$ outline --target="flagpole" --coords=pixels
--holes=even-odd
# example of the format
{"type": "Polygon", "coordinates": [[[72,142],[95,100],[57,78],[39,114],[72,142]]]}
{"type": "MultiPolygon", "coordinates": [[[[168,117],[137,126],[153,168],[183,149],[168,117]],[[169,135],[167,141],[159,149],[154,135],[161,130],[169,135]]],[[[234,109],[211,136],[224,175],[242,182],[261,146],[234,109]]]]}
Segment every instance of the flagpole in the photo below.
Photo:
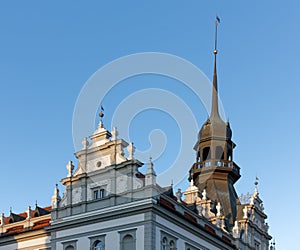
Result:
{"type": "Polygon", "coordinates": [[[215,31],[215,46],[214,50],[217,50],[217,31],[218,25],[218,21],[216,18],[215,31]]]}
{"type": "Polygon", "coordinates": [[[217,37],[218,25],[220,22],[220,20],[218,16],[216,16],[215,27],[215,46],[214,50],[217,51],[217,37]]]}

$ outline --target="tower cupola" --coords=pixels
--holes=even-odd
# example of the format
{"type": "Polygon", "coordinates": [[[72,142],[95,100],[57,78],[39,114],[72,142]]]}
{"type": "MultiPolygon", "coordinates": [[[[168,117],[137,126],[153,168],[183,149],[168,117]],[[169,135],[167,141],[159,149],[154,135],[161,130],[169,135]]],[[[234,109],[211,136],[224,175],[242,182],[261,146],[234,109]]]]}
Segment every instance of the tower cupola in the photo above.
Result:
{"type": "Polygon", "coordinates": [[[190,171],[190,175],[189,179],[194,181],[195,187],[196,185],[201,193],[205,189],[207,193],[212,201],[219,202],[222,204],[223,210],[228,228],[233,227],[237,212],[236,204],[239,204],[239,200],[233,185],[240,177],[239,168],[233,161],[233,150],[235,145],[232,141],[232,131],[229,122],[224,122],[219,113],[218,96],[217,67],[217,56],[218,52],[217,47],[217,32],[219,21],[219,17],[216,20],[215,40],[214,59],[214,72],[213,77],[212,100],[211,112],[209,117],[202,126],[198,134],[198,139],[194,147],[196,154],[196,161],[193,165],[190,171]]]}

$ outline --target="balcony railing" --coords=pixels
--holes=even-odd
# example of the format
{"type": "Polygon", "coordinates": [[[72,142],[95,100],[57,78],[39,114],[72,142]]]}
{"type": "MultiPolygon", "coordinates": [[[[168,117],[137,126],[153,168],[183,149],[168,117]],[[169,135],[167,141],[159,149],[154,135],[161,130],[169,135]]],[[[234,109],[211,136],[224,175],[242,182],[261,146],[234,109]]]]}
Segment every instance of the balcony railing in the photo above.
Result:
{"type": "Polygon", "coordinates": [[[205,160],[207,161],[202,161],[194,164],[193,168],[195,169],[193,170],[199,170],[203,168],[214,167],[221,167],[230,168],[234,171],[239,174],[240,169],[233,161],[221,160],[205,160]]]}

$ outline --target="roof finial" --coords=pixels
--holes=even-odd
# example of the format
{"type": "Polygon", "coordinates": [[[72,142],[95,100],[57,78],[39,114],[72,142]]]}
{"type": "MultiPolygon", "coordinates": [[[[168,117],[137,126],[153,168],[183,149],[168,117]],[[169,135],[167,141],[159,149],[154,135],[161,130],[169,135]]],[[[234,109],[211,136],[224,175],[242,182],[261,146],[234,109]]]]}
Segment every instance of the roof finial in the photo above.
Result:
{"type": "Polygon", "coordinates": [[[151,169],[153,168],[152,156],[150,156],[149,159],[148,167],[151,169]]]}
{"type": "Polygon", "coordinates": [[[194,185],[194,168],[192,168],[191,173],[190,187],[193,187],[194,185]]]}
{"type": "Polygon", "coordinates": [[[218,104],[218,94],[217,79],[217,75],[216,62],[218,50],[217,49],[217,37],[218,25],[220,22],[220,20],[218,16],[216,16],[215,27],[215,38],[214,57],[214,68],[213,81],[213,85],[212,102],[211,117],[219,117],[218,104]]]}
{"type": "Polygon", "coordinates": [[[103,128],[103,123],[102,119],[104,116],[104,111],[103,113],[104,109],[102,105],[101,103],[101,110],[99,114],[100,120],[99,126],[102,128],[103,128]]]}
{"type": "Polygon", "coordinates": [[[150,155],[149,159],[147,171],[145,177],[146,175],[145,185],[147,186],[152,185],[156,185],[156,175],[155,171],[153,167],[152,157],[150,155]]]}
{"type": "Polygon", "coordinates": [[[270,250],[275,250],[275,239],[274,237],[273,242],[271,242],[270,250]]]}
{"type": "Polygon", "coordinates": [[[258,193],[259,195],[258,190],[258,185],[259,181],[258,183],[259,178],[256,176],[256,178],[254,184],[255,185],[254,194],[253,193],[254,197],[257,197],[258,193]]]}
{"type": "Polygon", "coordinates": [[[256,175],[256,178],[254,184],[257,188],[258,185],[258,181],[259,179],[256,175]]]}
{"type": "Polygon", "coordinates": [[[155,169],[154,171],[153,165],[152,158],[150,155],[149,159],[147,173],[145,174],[152,174],[156,176],[155,169]]]}
{"type": "Polygon", "coordinates": [[[74,168],[74,165],[73,165],[71,160],[69,160],[66,166],[68,173],[67,177],[72,177],[74,168]]]}
{"type": "Polygon", "coordinates": [[[59,204],[59,203],[61,200],[61,198],[59,194],[58,184],[56,183],[53,196],[52,197],[52,208],[54,209],[58,208],[59,204]]]}
{"type": "Polygon", "coordinates": [[[135,149],[136,149],[134,146],[133,142],[130,142],[128,146],[127,145],[128,156],[128,160],[133,160],[134,158],[135,149]]]}

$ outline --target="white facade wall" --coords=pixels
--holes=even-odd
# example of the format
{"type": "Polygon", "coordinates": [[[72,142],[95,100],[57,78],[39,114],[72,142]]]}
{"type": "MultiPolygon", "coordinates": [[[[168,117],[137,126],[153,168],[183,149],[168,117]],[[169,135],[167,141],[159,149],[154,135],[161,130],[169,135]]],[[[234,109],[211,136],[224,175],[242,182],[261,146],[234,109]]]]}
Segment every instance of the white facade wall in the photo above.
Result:
{"type": "MultiPolygon", "coordinates": [[[[77,250],[85,249],[89,249],[90,247],[91,242],[89,237],[98,236],[98,234],[91,234],[88,236],[84,236],[80,237],[80,235],[74,235],[74,237],[72,240],[62,241],[57,242],[56,245],[56,250],[64,250],[63,247],[63,243],[71,241],[72,243],[73,239],[77,242],[76,243],[77,250]]],[[[101,233],[101,235],[105,234],[105,244],[106,248],[111,249],[117,250],[120,249],[120,235],[118,230],[113,231],[101,233]]],[[[145,249],[144,248],[144,227],[142,226],[138,226],[140,227],[128,228],[128,230],[132,229],[136,229],[136,249],[141,250],[145,249]]]]}
{"type": "Polygon", "coordinates": [[[56,238],[57,242],[55,244],[56,250],[63,250],[63,244],[67,242],[71,242],[76,241],[76,250],[89,249],[91,242],[90,237],[105,235],[105,245],[107,249],[112,249],[116,250],[120,249],[120,232],[125,231],[131,231],[135,232],[136,240],[136,250],[144,250],[144,226],[140,224],[144,219],[144,214],[136,215],[114,219],[107,221],[99,222],[87,225],[81,226],[76,227],[68,229],[64,229],[56,232],[56,238]]]}
{"type": "Polygon", "coordinates": [[[12,243],[12,244],[5,246],[0,246],[0,250],[13,250],[18,249],[18,243],[12,243]]]}
{"type": "Polygon", "coordinates": [[[194,234],[180,227],[173,223],[169,220],[167,220],[157,215],[156,220],[158,224],[158,225],[156,229],[156,249],[161,249],[161,233],[162,231],[172,236],[177,239],[177,243],[176,245],[177,249],[183,250],[187,248],[185,248],[185,243],[187,243],[197,248],[202,249],[204,249],[199,246],[202,246],[210,250],[218,250],[222,249],[211,244],[203,239],[201,239],[194,234]]]}
{"type": "Polygon", "coordinates": [[[27,240],[25,239],[20,238],[20,236],[16,236],[14,240],[18,241],[17,242],[4,246],[0,246],[0,250],[17,250],[15,249],[22,250],[35,250],[46,249],[46,246],[49,246],[50,242],[50,236],[44,236],[27,240]]]}

